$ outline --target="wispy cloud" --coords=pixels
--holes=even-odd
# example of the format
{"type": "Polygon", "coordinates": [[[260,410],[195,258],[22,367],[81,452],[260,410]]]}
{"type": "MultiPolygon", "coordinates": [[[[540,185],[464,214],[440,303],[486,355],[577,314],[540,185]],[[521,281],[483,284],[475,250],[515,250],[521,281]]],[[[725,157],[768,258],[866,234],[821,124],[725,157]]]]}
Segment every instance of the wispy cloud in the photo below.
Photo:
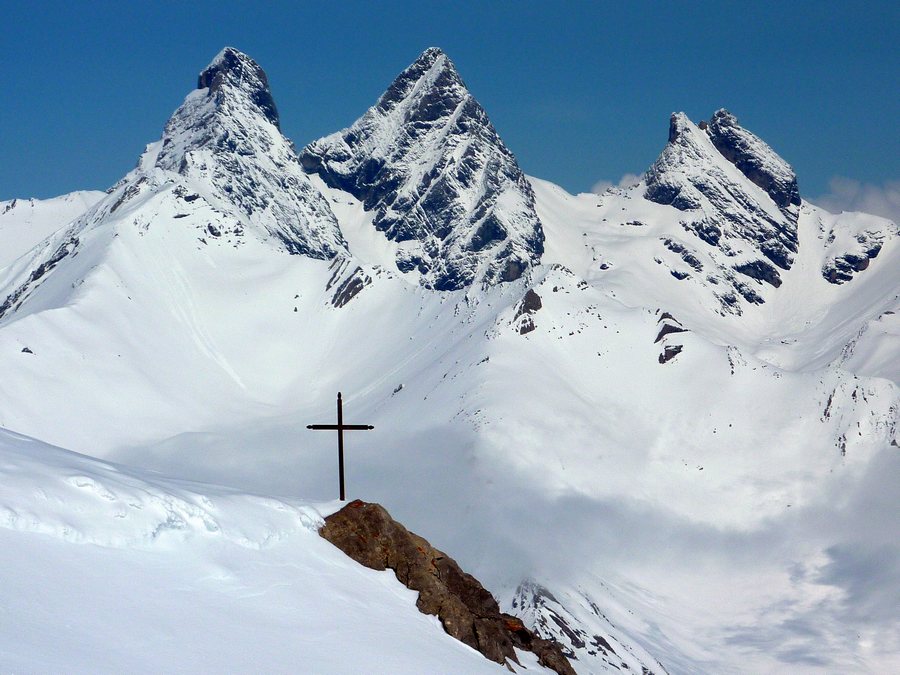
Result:
{"type": "Polygon", "coordinates": [[[894,181],[885,181],[882,185],[862,183],[858,180],[837,176],[831,179],[829,183],[829,192],[811,200],[815,203],[834,213],[838,213],[842,211],[860,211],[889,218],[895,222],[900,223],[900,180],[894,181]]]}
{"type": "Polygon", "coordinates": [[[626,173],[617,181],[613,181],[602,179],[596,182],[592,187],[591,191],[596,194],[601,194],[611,187],[616,187],[625,188],[630,187],[640,181],[641,176],[631,173],[626,173]]]}

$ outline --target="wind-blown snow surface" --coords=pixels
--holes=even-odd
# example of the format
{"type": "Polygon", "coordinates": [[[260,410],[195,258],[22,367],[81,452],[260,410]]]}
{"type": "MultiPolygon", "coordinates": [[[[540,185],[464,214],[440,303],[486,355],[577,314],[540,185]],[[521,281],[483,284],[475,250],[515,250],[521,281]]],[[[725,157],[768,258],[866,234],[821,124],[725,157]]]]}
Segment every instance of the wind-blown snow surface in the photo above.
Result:
{"type": "MultiPolygon", "coordinates": [[[[577,197],[541,180],[530,179],[546,243],[542,261],[513,282],[443,293],[427,290],[395,270],[395,245],[372,227],[373,214],[359,200],[312,177],[299,188],[323,193],[314,219],[299,208],[294,241],[331,241],[331,247],[304,250],[251,204],[222,198],[225,180],[157,161],[152,147],[134,173],[74,224],[0,274],[0,426],[103,459],[254,493],[321,501],[335,497],[334,439],[304,426],[333,419],[335,393],[344,391],[346,422],[375,424],[375,431],[347,434],[348,494],[383,503],[403,523],[453,555],[511,607],[570,647],[581,672],[897,671],[900,667],[900,521],[898,515],[898,277],[900,249],[895,223],[862,214],[831,215],[806,202],[788,205],[798,244],[775,284],[735,271],[734,264],[764,258],[760,239],[735,236],[727,248],[705,242],[691,225],[713,212],[648,201],[646,179],[630,189],[577,197]],[[736,297],[736,313],[722,305],[722,287],[738,279],[762,302],[736,297]]],[[[218,168],[238,165],[280,209],[293,205],[299,193],[238,148],[214,136],[191,151],[218,168]]],[[[718,184],[758,202],[752,209],[780,220],[780,206],[685,119],[682,126],[715,165],[718,184]]],[[[267,108],[238,90],[243,126],[281,147],[267,108]]],[[[696,167],[669,164],[679,180],[697,176],[696,167]]]]}
{"type": "Polygon", "coordinates": [[[316,504],[243,494],[213,486],[182,483],[97,461],[0,429],[0,534],[4,571],[0,666],[7,672],[213,672],[421,673],[425,670],[447,673],[508,673],[446,634],[437,620],[414,610],[415,593],[400,586],[390,571],[376,572],[357,564],[316,534],[323,515],[338,507],[336,503],[316,504]]]}

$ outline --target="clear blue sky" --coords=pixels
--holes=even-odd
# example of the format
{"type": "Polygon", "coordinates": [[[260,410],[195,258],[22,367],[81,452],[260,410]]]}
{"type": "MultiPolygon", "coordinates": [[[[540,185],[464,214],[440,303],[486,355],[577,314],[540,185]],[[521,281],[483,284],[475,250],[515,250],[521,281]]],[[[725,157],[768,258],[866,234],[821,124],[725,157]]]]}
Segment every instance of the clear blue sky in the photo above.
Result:
{"type": "Polygon", "coordinates": [[[804,195],[821,195],[835,174],[874,184],[897,179],[900,146],[900,2],[517,2],[225,2],[3,2],[0,6],[0,198],[50,196],[81,188],[105,189],[132,167],[145,144],[158,138],[169,115],[196,84],[196,75],[225,44],[247,51],[267,71],[285,132],[298,146],[352,123],[423,49],[434,44],[448,53],[527,173],[559,183],[570,191],[588,191],[595,182],[645,170],[665,144],[669,113],[683,109],[693,120],[706,119],[719,107],[726,107],[796,167],[804,195]]]}

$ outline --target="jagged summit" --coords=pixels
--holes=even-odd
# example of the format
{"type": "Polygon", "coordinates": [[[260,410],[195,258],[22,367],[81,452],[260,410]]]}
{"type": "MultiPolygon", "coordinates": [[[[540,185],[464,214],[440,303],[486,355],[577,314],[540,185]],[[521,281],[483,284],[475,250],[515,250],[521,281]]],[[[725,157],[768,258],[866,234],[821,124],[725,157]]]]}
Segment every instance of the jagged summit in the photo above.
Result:
{"type": "MultiPolygon", "coordinates": [[[[325,199],[310,182],[297,161],[293,145],[280,133],[278,113],[265,72],[252,58],[231,47],[225,47],[199,75],[197,89],[189,94],[167,123],[161,141],[148,147],[135,173],[149,178],[155,169],[177,174],[196,186],[203,198],[215,209],[225,213],[234,213],[239,221],[227,229],[240,233],[246,227],[257,230],[263,237],[274,237],[287,252],[328,260],[347,248],[336,219],[325,199]]],[[[140,180],[140,176],[128,176],[125,181],[140,180]]]]}
{"type": "Polygon", "coordinates": [[[446,53],[441,48],[434,46],[425,49],[420,56],[419,56],[414,64],[419,63],[429,64],[427,65],[433,64],[435,60],[442,56],[446,57],[446,53]]]}
{"type": "Polygon", "coordinates": [[[398,245],[395,262],[402,272],[418,271],[422,286],[439,290],[457,290],[478,281],[489,285],[519,278],[528,266],[538,263],[543,250],[543,232],[534,208],[534,195],[514,156],[504,145],[482,107],[469,92],[450,59],[438,48],[429,48],[395,79],[375,105],[349,128],[313,142],[299,154],[305,170],[320,175],[327,185],[346,191],[362,201],[366,210],[374,212],[373,225],[398,245]]]}
{"type": "Polygon", "coordinates": [[[331,259],[348,249],[331,206],[300,166],[293,145],[279,131],[277,112],[263,71],[251,58],[232,48],[225,48],[200,75],[197,85],[166,123],[161,140],[148,145],[135,168],[108,190],[108,194],[66,228],[56,233],[4,278],[8,291],[0,301],[1,319],[41,296],[50,272],[69,267],[77,281],[69,283],[73,291],[102,265],[82,270],[73,259],[83,253],[114,266],[108,247],[115,238],[132,240],[131,257],[153,256],[153,250],[165,250],[160,259],[198,251],[217,260],[220,251],[240,248],[252,240],[268,251],[303,255],[317,259],[331,259]]]}
{"type": "MultiPolygon", "coordinates": [[[[748,179],[767,193],[788,218],[796,221],[796,211],[789,210],[789,206],[799,206],[801,202],[796,175],[791,166],[757,136],[740,126],[736,117],[724,107],[715,112],[709,122],[703,121],[695,126],[683,112],[672,113],[670,120],[668,143],[698,143],[699,136],[692,135],[700,131],[710,140],[717,153],[731,163],[748,179]],[[682,138],[686,132],[688,137],[682,138]]],[[[697,154],[702,155],[705,151],[697,149],[697,154]]]]}
{"type": "MultiPolygon", "coordinates": [[[[763,303],[763,297],[736,274],[777,287],[781,284],[780,270],[789,270],[798,250],[797,217],[800,200],[795,176],[791,167],[760,139],[738,125],[737,119],[726,110],[722,109],[715,113],[710,123],[693,124],[684,113],[673,113],[670,120],[668,144],[645,175],[645,197],[655,203],[670,205],[683,212],[682,227],[721,254],[724,276],[729,286],[750,303],[763,303]]],[[[736,297],[725,292],[722,296],[724,305],[735,307],[736,297]]]]}
{"type": "Polygon", "coordinates": [[[672,112],[670,119],[668,139],[667,143],[672,143],[676,142],[681,134],[687,129],[689,129],[690,121],[684,112],[672,112]]]}
{"type": "MultiPolygon", "coordinates": [[[[760,138],[742,127],[735,115],[722,107],[708,120],[695,124],[681,111],[670,116],[667,143],[640,183],[627,190],[609,191],[600,207],[603,222],[615,222],[632,233],[636,241],[653,242],[652,262],[679,282],[678,296],[693,296],[722,316],[739,316],[754,305],[770,303],[775,307],[753,312],[758,317],[771,315],[790,305],[792,318],[797,315],[797,293],[804,295],[803,304],[819,306],[811,297],[824,292],[821,279],[837,286],[846,283],[865,271],[896,236],[896,226],[884,219],[860,214],[835,217],[801,198],[795,173],[791,166],[760,138]],[[810,269],[818,277],[809,278],[810,269]]],[[[593,260],[603,259],[600,272],[617,265],[609,251],[616,243],[608,241],[594,243],[593,260]]],[[[543,193],[538,191],[539,212],[551,228],[542,206],[543,193]]],[[[634,286],[642,284],[636,273],[626,285],[634,286]]],[[[666,304],[671,306],[675,299],[667,297],[666,304]]]]}
{"type": "Polygon", "coordinates": [[[197,89],[209,89],[209,96],[223,96],[223,88],[234,87],[243,90],[258,107],[260,111],[271,123],[280,128],[278,112],[269,88],[267,76],[261,67],[249,56],[232,47],[225,47],[198,76],[197,89]]]}
{"type": "Polygon", "coordinates": [[[429,47],[416,60],[395,79],[376,104],[377,108],[384,111],[392,109],[410,95],[416,87],[433,90],[436,95],[425,101],[422,107],[412,112],[409,118],[421,121],[427,119],[435,120],[441,113],[440,106],[458,105],[460,97],[453,95],[452,88],[467,89],[453,63],[439,47],[429,47]],[[449,95],[440,96],[444,92],[449,95]]]}
{"type": "MultiPolygon", "coordinates": [[[[737,118],[724,108],[716,111],[705,129],[717,150],[732,163],[750,180],[765,191],[781,209],[786,210],[790,206],[799,206],[801,202],[796,175],[791,166],[773,151],[769,146],[756,136],[739,125],[737,118]]],[[[796,212],[792,216],[796,221],[796,212]]]]}

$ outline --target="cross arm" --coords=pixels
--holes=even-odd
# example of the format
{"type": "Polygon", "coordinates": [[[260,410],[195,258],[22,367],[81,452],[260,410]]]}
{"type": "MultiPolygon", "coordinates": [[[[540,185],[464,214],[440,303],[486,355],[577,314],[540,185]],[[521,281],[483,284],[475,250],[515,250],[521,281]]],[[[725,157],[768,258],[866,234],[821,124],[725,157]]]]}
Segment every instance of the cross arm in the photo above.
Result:
{"type": "Polygon", "coordinates": [[[337,430],[341,429],[346,430],[371,430],[375,427],[371,425],[353,425],[321,424],[312,424],[307,426],[307,429],[318,430],[337,430]]]}

